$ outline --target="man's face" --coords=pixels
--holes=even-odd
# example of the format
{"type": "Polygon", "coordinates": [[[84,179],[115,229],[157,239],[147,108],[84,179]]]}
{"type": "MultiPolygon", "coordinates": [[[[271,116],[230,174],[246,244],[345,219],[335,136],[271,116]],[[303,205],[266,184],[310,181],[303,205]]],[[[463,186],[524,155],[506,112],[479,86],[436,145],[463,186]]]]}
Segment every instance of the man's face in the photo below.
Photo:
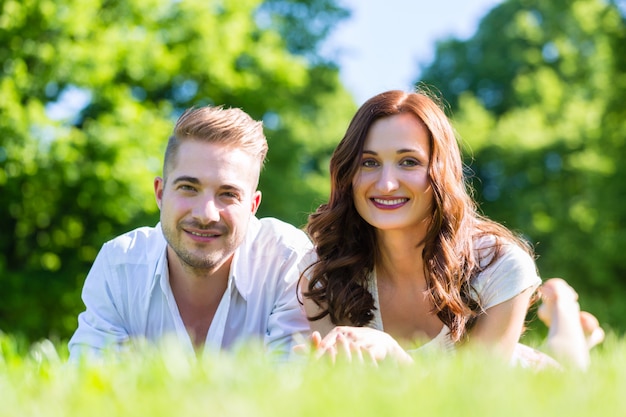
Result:
{"type": "Polygon", "coordinates": [[[234,252],[244,239],[250,218],[255,214],[261,199],[261,192],[256,190],[261,165],[255,157],[239,149],[223,145],[193,140],[189,140],[182,143],[165,179],[157,177],[154,184],[157,202],[161,212],[160,217],[162,229],[168,244],[168,257],[171,263],[174,255],[186,266],[200,272],[211,273],[225,265],[230,265],[234,252]]]}

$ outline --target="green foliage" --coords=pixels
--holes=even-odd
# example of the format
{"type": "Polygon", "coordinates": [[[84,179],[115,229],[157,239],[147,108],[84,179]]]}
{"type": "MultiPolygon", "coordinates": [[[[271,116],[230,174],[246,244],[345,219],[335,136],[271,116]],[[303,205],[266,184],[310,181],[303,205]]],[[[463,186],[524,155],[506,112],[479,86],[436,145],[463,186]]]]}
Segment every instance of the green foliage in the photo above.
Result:
{"type": "Polygon", "coordinates": [[[611,337],[601,350],[594,353],[592,366],[588,372],[547,370],[539,372],[510,367],[478,353],[464,351],[454,355],[441,354],[417,358],[415,364],[401,367],[385,362],[378,367],[341,363],[332,366],[327,362],[306,359],[279,365],[269,362],[255,346],[245,346],[234,353],[224,353],[195,360],[170,347],[159,349],[145,349],[95,363],[66,364],[64,351],[58,352],[51,343],[45,341],[28,348],[5,336],[0,336],[0,384],[3,400],[0,409],[3,416],[150,416],[203,416],[207,415],[234,416],[345,416],[417,415],[442,416],[466,415],[487,417],[492,416],[618,416],[626,413],[626,401],[622,393],[626,390],[626,341],[611,337]]]}
{"type": "Polygon", "coordinates": [[[277,217],[301,225],[313,202],[324,198],[328,186],[319,186],[327,165],[323,157],[338,140],[355,105],[339,83],[337,67],[317,56],[316,47],[333,25],[347,14],[330,0],[306,1],[215,0],[158,1],[154,0],[0,0],[0,73],[0,189],[4,204],[0,205],[0,284],[3,288],[0,309],[0,330],[23,333],[32,339],[54,335],[66,338],[76,326],[76,314],[83,308],[78,292],[101,243],[120,233],[140,225],[153,225],[159,220],[151,182],[160,172],[164,147],[177,116],[187,107],[208,104],[242,107],[255,118],[264,120],[270,145],[269,161],[261,184],[264,197],[259,215],[277,217]],[[323,14],[324,21],[309,22],[310,15],[323,14]]]}
{"type": "Polygon", "coordinates": [[[621,161],[626,155],[626,20],[615,5],[602,0],[558,1],[536,0],[509,0],[492,10],[482,21],[476,34],[466,41],[450,40],[439,43],[436,60],[424,70],[423,82],[437,86],[451,105],[457,130],[466,148],[475,175],[473,182],[486,214],[525,234],[536,246],[540,271],[544,277],[563,276],[580,292],[582,307],[593,311],[606,324],[621,331],[626,330],[626,307],[621,300],[626,292],[626,258],[622,255],[626,242],[626,209],[622,201],[626,194],[625,169],[621,161]]]}

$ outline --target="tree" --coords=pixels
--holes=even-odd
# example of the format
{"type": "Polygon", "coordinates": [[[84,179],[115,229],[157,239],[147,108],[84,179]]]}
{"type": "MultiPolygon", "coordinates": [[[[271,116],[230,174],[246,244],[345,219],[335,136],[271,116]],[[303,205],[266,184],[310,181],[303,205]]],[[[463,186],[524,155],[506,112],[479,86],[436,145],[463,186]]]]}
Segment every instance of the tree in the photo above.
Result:
{"type": "Polygon", "coordinates": [[[264,197],[259,215],[271,215],[301,224],[313,201],[322,199],[328,189],[319,185],[326,168],[322,150],[337,142],[344,127],[335,120],[347,121],[355,104],[339,83],[337,67],[318,56],[316,47],[333,25],[347,14],[332,1],[191,0],[166,2],[155,0],[0,0],[0,43],[8,47],[0,49],[0,190],[5,204],[0,205],[1,230],[0,283],[3,287],[0,308],[0,329],[25,335],[32,339],[54,335],[65,338],[76,328],[76,315],[82,308],[79,293],[88,270],[103,241],[136,226],[154,224],[159,220],[151,182],[160,172],[164,147],[176,117],[187,107],[210,104],[244,108],[254,118],[264,120],[270,147],[269,158],[261,185],[264,197]],[[306,20],[320,12],[325,20],[306,20]]]}
{"type": "Polygon", "coordinates": [[[539,267],[544,277],[563,276],[583,295],[580,301],[609,325],[622,330],[626,329],[626,308],[618,296],[626,292],[626,283],[620,278],[626,274],[626,260],[621,253],[626,241],[626,209],[622,202],[626,187],[623,181],[626,134],[626,77],[626,20],[615,4],[600,0],[509,0],[494,8],[481,22],[477,34],[465,41],[453,39],[438,43],[435,61],[423,70],[422,81],[437,86],[450,104],[457,130],[465,144],[476,176],[474,182],[485,213],[525,233],[536,246],[539,267]]]}

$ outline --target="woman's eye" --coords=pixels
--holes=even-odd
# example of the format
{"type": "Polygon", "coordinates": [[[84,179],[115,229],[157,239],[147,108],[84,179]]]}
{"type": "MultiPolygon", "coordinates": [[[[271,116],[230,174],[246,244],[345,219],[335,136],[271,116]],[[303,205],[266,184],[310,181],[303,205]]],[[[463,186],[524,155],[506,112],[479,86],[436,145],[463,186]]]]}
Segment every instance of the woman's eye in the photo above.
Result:
{"type": "Polygon", "coordinates": [[[362,166],[368,168],[376,167],[377,165],[376,161],[371,159],[367,159],[362,162],[362,166]]]}
{"type": "Polygon", "coordinates": [[[400,165],[403,166],[408,167],[412,167],[420,165],[419,161],[415,159],[411,158],[409,158],[401,161],[400,165]]]}

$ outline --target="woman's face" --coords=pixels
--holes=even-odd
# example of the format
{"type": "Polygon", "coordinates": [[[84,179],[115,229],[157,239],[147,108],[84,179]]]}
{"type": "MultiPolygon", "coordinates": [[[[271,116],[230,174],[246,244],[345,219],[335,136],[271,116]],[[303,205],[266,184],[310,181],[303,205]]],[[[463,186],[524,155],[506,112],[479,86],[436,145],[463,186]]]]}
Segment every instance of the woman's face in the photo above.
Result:
{"type": "Polygon", "coordinates": [[[426,232],[433,208],[433,195],[428,173],[430,149],[428,130],[418,118],[408,112],[380,119],[373,123],[366,137],[359,170],[352,180],[354,204],[361,218],[380,231],[393,230],[404,230],[416,232],[422,237],[426,232]]]}

